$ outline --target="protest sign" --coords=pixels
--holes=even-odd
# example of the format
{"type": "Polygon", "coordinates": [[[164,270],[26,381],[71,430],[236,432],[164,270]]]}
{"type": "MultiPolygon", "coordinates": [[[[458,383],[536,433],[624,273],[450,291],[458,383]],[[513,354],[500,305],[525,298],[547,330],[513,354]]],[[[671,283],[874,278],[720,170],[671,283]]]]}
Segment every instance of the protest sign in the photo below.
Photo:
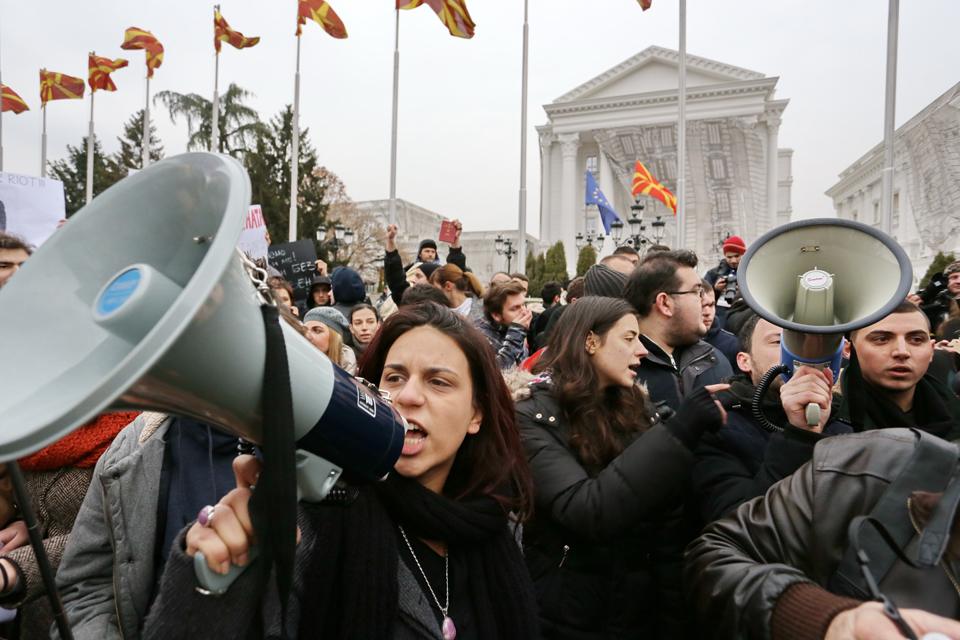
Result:
{"type": "Polygon", "coordinates": [[[280,271],[282,275],[293,287],[295,300],[303,300],[308,295],[311,283],[316,271],[315,262],[317,258],[313,242],[307,239],[294,242],[271,245],[268,252],[270,265],[280,271]]]}
{"type": "Polygon", "coordinates": [[[64,189],[63,182],[51,179],[5,172],[0,172],[0,230],[20,236],[29,243],[38,247],[50,237],[56,229],[60,220],[66,218],[64,189]]]}
{"type": "Polygon", "coordinates": [[[243,253],[261,267],[265,267],[268,254],[268,245],[266,239],[266,228],[260,205],[250,205],[244,228],[238,242],[238,246],[243,253]]]}

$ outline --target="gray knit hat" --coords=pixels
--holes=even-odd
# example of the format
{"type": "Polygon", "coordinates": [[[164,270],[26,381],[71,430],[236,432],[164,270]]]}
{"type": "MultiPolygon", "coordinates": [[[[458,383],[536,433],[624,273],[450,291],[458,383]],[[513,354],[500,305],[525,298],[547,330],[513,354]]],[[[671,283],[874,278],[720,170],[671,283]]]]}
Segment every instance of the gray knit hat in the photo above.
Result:
{"type": "Polygon", "coordinates": [[[943,271],[943,277],[949,277],[949,275],[953,273],[960,272],[960,261],[954,261],[947,266],[943,271]]]}
{"type": "Polygon", "coordinates": [[[585,296],[619,297],[627,279],[626,275],[609,267],[604,264],[596,264],[589,269],[584,278],[585,296]]]}
{"type": "Polygon", "coordinates": [[[303,318],[303,322],[314,321],[321,322],[337,332],[344,338],[349,330],[349,324],[343,314],[331,307],[315,307],[308,311],[303,318]]]}

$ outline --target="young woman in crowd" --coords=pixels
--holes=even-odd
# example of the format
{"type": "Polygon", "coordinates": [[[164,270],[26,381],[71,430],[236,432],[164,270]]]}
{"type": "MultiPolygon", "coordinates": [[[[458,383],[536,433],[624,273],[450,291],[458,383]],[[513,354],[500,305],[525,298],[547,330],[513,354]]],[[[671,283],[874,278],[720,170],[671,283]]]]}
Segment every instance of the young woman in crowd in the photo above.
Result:
{"type": "Polygon", "coordinates": [[[539,373],[525,390],[527,397],[516,404],[517,418],[535,486],[536,510],[523,532],[526,561],[536,588],[544,638],[607,640],[626,638],[663,638],[680,639],[693,638],[681,588],[682,556],[686,541],[681,490],[695,462],[693,451],[703,431],[722,427],[726,415],[710,393],[727,387],[716,385],[691,394],[672,418],[654,426],[646,393],[634,383],[636,369],[647,352],[639,339],[639,325],[633,307],[619,298],[586,297],[569,306],[557,325],[552,342],[536,366],[539,373]]]}
{"type": "Polygon", "coordinates": [[[294,293],[291,284],[281,277],[274,276],[267,280],[267,284],[271,291],[278,306],[282,306],[295,316],[299,316],[299,311],[294,301],[294,293]]]}
{"type": "Polygon", "coordinates": [[[462,270],[456,265],[448,263],[434,271],[429,282],[442,290],[456,313],[472,322],[483,316],[483,287],[473,274],[462,270]]]}
{"type": "Polygon", "coordinates": [[[381,323],[380,315],[373,306],[362,302],[351,309],[349,318],[350,330],[352,337],[350,345],[359,359],[372,341],[381,323]]]}
{"type": "Polygon", "coordinates": [[[356,373],[357,367],[357,359],[352,349],[343,342],[349,331],[349,325],[341,313],[331,307],[315,307],[307,312],[303,319],[303,324],[307,332],[306,336],[313,344],[336,364],[348,371],[351,375],[356,373]]]}
{"type": "MultiPolygon", "coordinates": [[[[521,522],[531,510],[532,489],[507,390],[485,338],[453,312],[430,303],[403,308],[386,321],[363,357],[360,374],[390,393],[395,407],[411,423],[402,455],[387,480],[365,487],[351,507],[299,504],[300,539],[286,629],[290,638],[451,639],[465,640],[532,639],[539,637],[533,587],[509,524],[511,517],[521,522]]],[[[220,598],[197,593],[192,556],[202,550],[212,568],[221,573],[221,563],[245,561],[253,529],[246,509],[260,464],[252,457],[240,457],[236,464],[238,488],[219,502],[206,527],[196,523],[178,536],[143,634],[144,640],[189,637],[246,638],[265,601],[263,637],[279,637],[279,614],[274,597],[262,598],[269,580],[256,560],[220,598]]]]}

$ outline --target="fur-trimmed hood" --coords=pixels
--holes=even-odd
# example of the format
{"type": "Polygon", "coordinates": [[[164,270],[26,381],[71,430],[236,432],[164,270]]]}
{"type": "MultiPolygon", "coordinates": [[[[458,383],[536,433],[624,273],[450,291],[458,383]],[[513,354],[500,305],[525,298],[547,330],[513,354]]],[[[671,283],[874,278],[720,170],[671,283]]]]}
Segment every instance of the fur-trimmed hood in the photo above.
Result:
{"type": "Polygon", "coordinates": [[[502,374],[515,404],[530,397],[531,393],[529,384],[535,377],[533,374],[516,367],[502,371],[502,374]]]}

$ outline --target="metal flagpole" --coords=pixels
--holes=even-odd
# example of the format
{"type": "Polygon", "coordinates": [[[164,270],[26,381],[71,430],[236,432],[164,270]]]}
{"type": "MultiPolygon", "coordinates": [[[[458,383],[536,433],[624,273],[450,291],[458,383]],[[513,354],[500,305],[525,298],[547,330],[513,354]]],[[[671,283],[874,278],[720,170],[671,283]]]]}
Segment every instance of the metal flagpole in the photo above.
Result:
{"type": "Polygon", "coordinates": [[[299,108],[300,86],[300,36],[297,36],[297,56],[295,80],[295,97],[292,124],[291,176],[291,195],[289,219],[289,241],[293,242],[297,239],[298,199],[298,173],[299,151],[299,108]]]}
{"type": "Polygon", "coordinates": [[[397,224],[396,203],[397,145],[398,113],[399,58],[399,9],[395,9],[396,16],[395,33],[394,69],[393,82],[392,122],[391,143],[391,159],[390,180],[389,213],[388,219],[390,224],[397,224]]]}
{"type": "Polygon", "coordinates": [[[895,113],[899,4],[899,0],[889,0],[888,31],[886,71],[885,119],[884,124],[884,164],[881,174],[881,230],[888,235],[892,235],[892,224],[894,185],[895,140],[895,113]]]}
{"type": "MultiPolygon", "coordinates": [[[[91,108],[87,149],[86,187],[86,205],[92,201],[93,197],[94,151],[95,144],[94,123],[94,100],[95,92],[93,87],[91,87],[90,95],[91,101],[91,108]]],[[[95,56],[95,52],[91,52],[91,56],[95,56]]]]}
{"type": "Polygon", "coordinates": [[[142,155],[142,168],[146,168],[150,163],[150,135],[149,100],[150,92],[149,87],[150,79],[148,74],[146,81],[146,101],[143,119],[142,155]]]}
{"type": "MultiPolygon", "coordinates": [[[[0,112],[0,171],[3,171],[3,153],[2,132],[2,112],[0,112]]],[[[2,77],[0,77],[0,86],[2,86],[2,77]]]]}
{"type": "Polygon", "coordinates": [[[678,150],[677,211],[676,222],[677,226],[676,249],[686,248],[685,229],[686,222],[685,209],[685,174],[686,116],[685,112],[686,102],[686,0],[679,0],[679,53],[678,122],[678,150]]]}
{"type": "MultiPolygon", "coordinates": [[[[219,128],[218,124],[219,116],[219,110],[218,106],[219,102],[218,87],[219,57],[219,51],[215,55],[215,87],[212,108],[212,122],[211,145],[210,150],[213,152],[219,152],[219,128]]],[[[219,12],[220,6],[215,4],[215,11],[219,12]]]]}
{"type": "Polygon", "coordinates": [[[528,87],[528,49],[529,37],[528,8],[529,0],[525,0],[524,5],[522,70],[521,113],[520,179],[519,201],[518,250],[518,272],[525,273],[526,243],[526,216],[527,194],[526,186],[527,152],[527,109],[528,87]]]}
{"type": "Polygon", "coordinates": [[[42,140],[41,159],[41,177],[46,177],[46,149],[47,145],[46,118],[46,103],[42,104],[43,118],[42,140]]]}

